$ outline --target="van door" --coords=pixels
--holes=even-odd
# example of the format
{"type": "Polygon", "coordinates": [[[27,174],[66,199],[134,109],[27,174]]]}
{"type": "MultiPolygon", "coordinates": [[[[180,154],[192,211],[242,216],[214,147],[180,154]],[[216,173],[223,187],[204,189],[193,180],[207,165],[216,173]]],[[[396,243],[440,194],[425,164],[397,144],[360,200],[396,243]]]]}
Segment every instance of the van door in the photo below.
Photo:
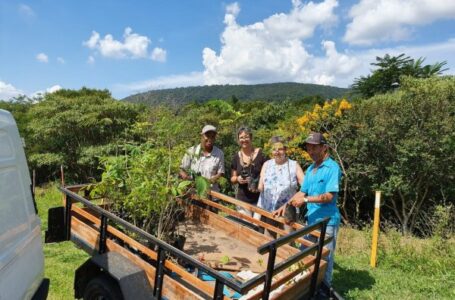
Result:
{"type": "Polygon", "coordinates": [[[12,115],[4,110],[0,110],[0,299],[30,299],[38,288],[44,276],[44,260],[40,226],[40,221],[35,211],[30,187],[31,182],[24,151],[17,127],[12,115]]]}

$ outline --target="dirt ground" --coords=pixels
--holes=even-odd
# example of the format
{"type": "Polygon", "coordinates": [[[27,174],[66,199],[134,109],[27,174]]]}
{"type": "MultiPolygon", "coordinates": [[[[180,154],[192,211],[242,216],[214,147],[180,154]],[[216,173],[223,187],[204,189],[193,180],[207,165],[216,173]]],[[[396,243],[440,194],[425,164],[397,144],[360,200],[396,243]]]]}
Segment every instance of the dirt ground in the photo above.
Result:
{"type": "Polygon", "coordinates": [[[186,237],[186,241],[183,250],[188,254],[204,262],[213,267],[230,271],[250,270],[256,273],[260,273],[266,270],[268,255],[260,255],[257,251],[257,247],[234,238],[222,231],[215,229],[209,225],[202,224],[191,220],[188,220],[179,226],[178,230],[180,234],[186,237]]]}

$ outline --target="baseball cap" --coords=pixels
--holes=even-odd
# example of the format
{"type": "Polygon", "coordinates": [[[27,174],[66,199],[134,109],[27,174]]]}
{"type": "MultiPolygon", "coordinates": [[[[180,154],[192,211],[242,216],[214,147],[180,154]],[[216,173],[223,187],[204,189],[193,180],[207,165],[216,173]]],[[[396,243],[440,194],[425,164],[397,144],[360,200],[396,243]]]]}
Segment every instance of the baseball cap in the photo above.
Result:
{"type": "Polygon", "coordinates": [[[325,138],[322,133],[315,132],[311,132],[305,141],[305,144],[313,144],[317,145],[318,144],[327,144],[327,142],[325,138]]]}
{"type": "Polygon", "coordinates": [[[216,127],[215,127],[212,125],[205,125],[202,130],[201,133],[202,134],[204,134],[208,132],[213,132],[217,133],[217,131],[216,127]]]}

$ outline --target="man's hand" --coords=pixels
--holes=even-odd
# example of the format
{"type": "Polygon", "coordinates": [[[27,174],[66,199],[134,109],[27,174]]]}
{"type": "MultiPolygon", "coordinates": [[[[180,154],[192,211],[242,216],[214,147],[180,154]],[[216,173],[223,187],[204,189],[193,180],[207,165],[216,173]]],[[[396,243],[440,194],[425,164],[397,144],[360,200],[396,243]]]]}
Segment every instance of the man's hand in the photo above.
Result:
{"type": "Polygon", "coordinates": [[[304,199],[299,198],[295,198],[290,201],[290,205],[292,205],[296,207],[300,207],[305,203],[304,200],[304,199]]]}
{"type": "Polygon", "coordinates": [[[180,179],[181,178],[184,180],[190,180],[191,178],[191,177],[188,173],[183,170],[180,170],[179,175],[180,175],[180,179]]]}
{"type": "Polygon", "coordinates": [[[212,176],[209,180],[209,182],[213,184],[214,182],[215,184],[222,175],[220,174],[219,174],[212,176]]]}

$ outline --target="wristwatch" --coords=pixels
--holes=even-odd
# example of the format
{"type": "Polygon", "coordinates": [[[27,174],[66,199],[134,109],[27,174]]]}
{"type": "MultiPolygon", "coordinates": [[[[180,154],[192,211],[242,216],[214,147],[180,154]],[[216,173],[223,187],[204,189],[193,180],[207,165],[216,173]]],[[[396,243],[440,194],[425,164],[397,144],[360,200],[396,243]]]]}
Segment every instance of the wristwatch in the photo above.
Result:
{"type": "Polygon", "coordinates": [[[309,201],[310,200],[306,197],[303,198],[304,203],[308,203],[309,201]]]}

